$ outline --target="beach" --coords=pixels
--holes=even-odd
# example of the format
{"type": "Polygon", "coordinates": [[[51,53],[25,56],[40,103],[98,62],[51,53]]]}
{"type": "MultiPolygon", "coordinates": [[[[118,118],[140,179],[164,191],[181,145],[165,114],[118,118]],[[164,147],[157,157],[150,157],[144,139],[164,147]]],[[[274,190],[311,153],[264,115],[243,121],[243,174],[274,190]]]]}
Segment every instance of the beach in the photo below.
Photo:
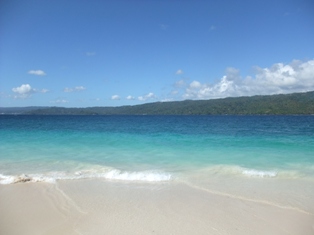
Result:
{"type": "Polygon", "coordinates": [[[310,235],[314,233],[314,217],[313,210],[305,210],[301,207],[293,207],[284,201],[280,204],[268,200],[256,199],[238,195],[233,195],[223,192],[204,190],[181,183],[129,183],[91,179],[93,180],[73,180],[63,181],[56,184],[44,183],[22,183],[6,185],[0,185],[0,193],[1,197],[0,204],[1,215],[0,226],[0,234],[22,234],[26,235],[45,234],[82,234],[86,235],[109,234],[211,234],[215,235],[226,234],[297,234],[310,235]]]}
{"type": "Polygon", "coordinates": [[[32,235],[77,234],[81,235],[114,234],[172,234],[249,235],[253,234],[268,235],[314,235],[314,137],[313,116],[70,116],[21,116],[0,116],[0,235],[32,235]]]}

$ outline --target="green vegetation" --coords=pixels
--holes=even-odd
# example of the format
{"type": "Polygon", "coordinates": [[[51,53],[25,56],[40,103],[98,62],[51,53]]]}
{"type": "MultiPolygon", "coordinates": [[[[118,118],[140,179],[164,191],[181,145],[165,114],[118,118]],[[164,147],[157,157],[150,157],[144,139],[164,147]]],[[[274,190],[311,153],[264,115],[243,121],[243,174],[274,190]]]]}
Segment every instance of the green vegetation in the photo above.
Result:
{"type": "Polygon", "coordinates": [[[21,113],[21,114],[42,115],[265,115],[269,114],[276,115],[301,114],[314,114],[314,91],[310,92],[281,95],[259,96],[230,98],[206,100],[191,100],[168,102],[162,102],[148,103],[140,105],[113,107],[99,107],[77,108],[45,107],[31,109],[21,113]]]}

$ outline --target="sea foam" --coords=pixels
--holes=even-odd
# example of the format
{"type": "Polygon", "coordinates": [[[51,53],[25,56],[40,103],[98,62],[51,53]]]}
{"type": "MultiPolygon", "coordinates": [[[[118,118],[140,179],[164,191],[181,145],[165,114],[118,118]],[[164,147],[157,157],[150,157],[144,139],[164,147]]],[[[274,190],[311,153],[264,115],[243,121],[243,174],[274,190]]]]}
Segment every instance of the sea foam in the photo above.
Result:
{"type": "Polygon", "coordinates": [[[15,177],[13,176],[9,176],[1,174],[0,175],[0,184],[10,184],[14,183],[15,179],[15,177]]]}
{"type": "Polygon", "coordinates": [[[146,181],[151,182],[168,181],[171,179],[171,175],[169,174],[153,172],[148,171],[138,172],[122,172],[118,170],[111,170],[103,175],[103,178],[110,179],[118,180],[135,181],[146,181]]]}
{"type": "Polygon", "coordinates": [[[59,172],[50,172],[43,174],[32,174],[10,175],[6,175],[0,174],[0,184],[12,184],[16,183],[39,182],[54,183],[58,180],[67,180],[90,179],[102,179],[124,181],[131,181],[154,182],[170,181],[172,177],[171,174],[161,172],[153,171],[141,171],[137,172],[127,171],[121,171],[117,169],[110,169],[105,171],[93,170],[87,170],[77,171],[73,173],[59,172]]]}
{"type": "Polygon", "coordinates": [[[243,174],[250,177],[262,177],[260,178],[269,177],[275,177],[277,176],[277,172],[273,171],[266,171],[251,169],[243,169],[242,171],[242,175],[243,174]]]}
{"type": "Polygon", "coordinates": [[[233,165],[212,165],[212,166],[201,169],[198,173],[200,176],[205,174],[207,175],[211,175],[212,177],[219,176],[224,176],[228,177],[232,176],[243,176],[255,178],[254,177],[266,178],[270,178],[277,177],[280,173],[274,170],[260,170],[242,167],[243,166],[233,165]]]}

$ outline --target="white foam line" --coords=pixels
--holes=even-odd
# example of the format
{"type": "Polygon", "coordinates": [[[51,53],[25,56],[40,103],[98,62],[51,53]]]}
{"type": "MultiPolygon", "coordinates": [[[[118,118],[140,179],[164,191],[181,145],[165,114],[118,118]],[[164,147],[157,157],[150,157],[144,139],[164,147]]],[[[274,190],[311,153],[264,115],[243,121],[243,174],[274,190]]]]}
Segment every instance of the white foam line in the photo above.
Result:
{"type": "Polygon", "coordinates": [[[13,176],[8,176],[0,174],[0,184],[10,184],[14,183],[15,179],[15,177],[13,176]]]}
{"type": "Polygon", "coordinates": [[[268,177],[275,177],[277,176],[277,172],[273,171],[263,171],[252,169],[246,169],[242,171],[242,174],[252,177],[259,177],[263,178],[268,177]]]}
{"type": "Polygon", "coordinates": [[[159,182],[168,181],[172,179],[171,174],[153,171],[142,171],[136,172],[121,171],[117,169],[113,169],[104,172],[100,171],[88,170],[82,171],[78,171],[74,173],[70,174],[63,172],[52,172],[45,174],[33,174],[25,175],[25,174],[13,176],[9,175],[10,176],[0,174],[0,184],[12,184],[19,183],[38,182],[55,183],[59,180],[75,180],[84,179],[101,178],[109,180],[130,181],[153,182],[159,182]]]}
{"type": "Polygon", "coordinates": [[[287,206],[282,205],[271,202],[270,201],[253,199],[251,198],[247,198],[242,196],[234,195],[218,191],[211,190],[207,189],[197,186],[191,184],[186,182],[183,182],[190,187],[207,192],[213,194],[229,197],[240,200],[246,201],[263,204],[273,206],[282,209],[294,210],[299,212],[302,213],[310,215],[314,215],[313,213],[303,210],[299,208],[287,206]]]}
{"type": "Polygon", "coordinates": [[[152,172],[144,172],[146,171],[140,172],[122,172],[119,170],[114,169],[106,173],[100,175],[100,178],[112,179],[114,180],[133,181],[138,181],[155,182],[168,181],[171,179],[171,175],[169,174],[160,173],[152,172]]]}

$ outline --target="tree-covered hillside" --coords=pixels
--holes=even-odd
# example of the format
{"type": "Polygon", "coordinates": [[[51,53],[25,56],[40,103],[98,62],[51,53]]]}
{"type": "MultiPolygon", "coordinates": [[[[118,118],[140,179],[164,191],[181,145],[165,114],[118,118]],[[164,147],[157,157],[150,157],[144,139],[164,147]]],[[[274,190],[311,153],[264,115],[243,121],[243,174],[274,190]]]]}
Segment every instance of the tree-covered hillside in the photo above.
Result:
{"type": "Polygon", "coordinates": [[[314,114],[314,91],[311,92],[280,95],[241,97],[206,100],[191,100],[167,102],[162,102],[148,103],[140,105],[113,107],[99,107],[77,108],[64,108],[58,107],[36,108],[22,112],[22,114],[43,115],[256,115],[273,114],[277,115],[294,114],[314,114]]]}

